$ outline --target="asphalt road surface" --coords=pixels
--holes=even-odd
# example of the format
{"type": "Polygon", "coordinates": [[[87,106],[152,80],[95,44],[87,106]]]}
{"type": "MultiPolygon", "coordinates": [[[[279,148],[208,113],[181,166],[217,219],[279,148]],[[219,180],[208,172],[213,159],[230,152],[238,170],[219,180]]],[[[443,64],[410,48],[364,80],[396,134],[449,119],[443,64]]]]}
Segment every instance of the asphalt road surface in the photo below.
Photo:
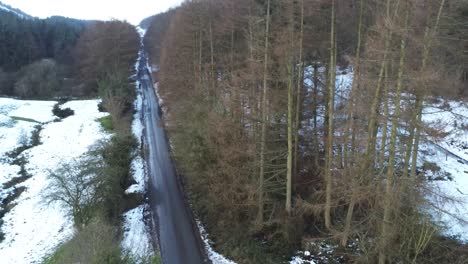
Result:
{"type": "Polygon", "coordinates": [[[168,264],[188,264],[209,263],[206,256],[199,233],[198,227],[194,224],[193,217],[187,204],[177,178],[171,158],[167,140],[164,129],[161,122],[161,112],[150,75],[146,66],[146,56],[141,51],[140,60],[140,67],[138,76],[143,94],[143,113],[145,130],[144,134],[147,151],[147,159],[149,179],[149,190],[150,204],[157,230],[163,263],[168,264]]]}

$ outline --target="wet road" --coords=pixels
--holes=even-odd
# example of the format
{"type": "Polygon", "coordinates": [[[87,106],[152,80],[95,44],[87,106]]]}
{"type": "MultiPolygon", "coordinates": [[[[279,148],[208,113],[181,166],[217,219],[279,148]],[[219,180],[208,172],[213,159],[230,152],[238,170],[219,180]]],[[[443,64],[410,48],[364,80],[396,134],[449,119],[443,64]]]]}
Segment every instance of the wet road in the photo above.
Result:
{"type": "Polygon", "coordinates": [[[147,151],[147,159],[149,179],[149,191],[150,203],[156,227],[159,237],[159,241],[163,263],[168,264],[189,264],[208,263],[205,259],[205,253],[200,238],[198,229],[194,223],[191,212],[187,205],[177,179],[171,158],[168,144],[164,129],[161,122],[161,113],[151,78],[147,69],[146,56],[141,53],[140,60],[139,78],[143,95],[143,104],[144,122],[145,130],[144,134],[147,151]]]}

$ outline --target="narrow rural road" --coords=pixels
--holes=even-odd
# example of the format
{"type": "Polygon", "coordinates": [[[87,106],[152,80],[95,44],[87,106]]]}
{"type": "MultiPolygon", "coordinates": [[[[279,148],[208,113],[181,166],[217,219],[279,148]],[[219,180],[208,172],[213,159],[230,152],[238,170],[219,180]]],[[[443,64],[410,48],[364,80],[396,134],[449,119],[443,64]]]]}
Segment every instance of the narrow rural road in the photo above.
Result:
{"type": "Polygon", "coordinates": [[[147,65],[147,59],[144,52],[140,52],[140,66],[138,76],[143,94],[143,104],[144,122],[145,130],[144,134],[147,150],[147,159],[149,179],[149,190],[150,204],[159,237],[159,241],[163,263],[168,264],[190,264],[209,263],[206,257],[200,237],[198,228],[194,223],[190,209],[187,204],[179,184],[171,158],[166,135],[161,120],[161,112],[147,65]]]}

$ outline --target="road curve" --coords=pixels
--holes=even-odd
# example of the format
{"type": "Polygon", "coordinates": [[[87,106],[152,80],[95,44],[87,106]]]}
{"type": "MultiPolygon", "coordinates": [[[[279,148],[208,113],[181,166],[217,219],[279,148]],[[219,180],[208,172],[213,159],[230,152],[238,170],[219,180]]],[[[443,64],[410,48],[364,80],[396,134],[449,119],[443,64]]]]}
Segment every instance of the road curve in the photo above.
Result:
{"type": "Polygon", "coordinates": [[[152,79],[147,68],[146,56],[144,52],[140,52],[140,67],[138,70],[138,78],[140,82],[143,95],[142,111],[144,118],[144,134],[147,151],[147,158],[149,181],[149,192],[150,204],[154,220],[158,234],[160,247],[163,263],[170,264],[189,264],[210,263],[208,261],[200,239],[198,227],[194,223],[193,218],[180,187],[171,158],[165,131],[162,125],[160,108],[153,85],[152,79]]]}

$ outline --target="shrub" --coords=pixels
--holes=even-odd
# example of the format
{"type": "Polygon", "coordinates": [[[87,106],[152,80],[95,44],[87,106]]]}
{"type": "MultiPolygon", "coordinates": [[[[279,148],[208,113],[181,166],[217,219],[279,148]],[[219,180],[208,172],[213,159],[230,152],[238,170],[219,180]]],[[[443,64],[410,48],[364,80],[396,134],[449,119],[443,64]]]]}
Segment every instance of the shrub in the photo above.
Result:
{"type": "Polygon", "coordinates": [[[44,261],[45,264],[78,263],[82,263],[99,264],[103,263],[114,264],[126,263],[126,261],[122,260],[121,251],[117,236],[114,232],[113,227],[100,218],[96,218],[87,226],[76,234],[74,238],[61,246],[56,252],[56,253],[44,261]]]}
{"type": "Polygon", "coordinates": [[[111,131],[113,130],[113,126],[112,117],[109,115],[104,117],[98,119],[98,120],[103,128],[107,131],[111,131]]]}
{"type": "Polygon", "coordinates": [[[101,101],[98,105],[98,111],[101,112],[107,112],[107,110],[104,105],[104,102],[101,101]]]}
{"type": "Polygon", "coordinates": [[[60,106],[58,102],[57,104],[55,104],[52,111],[54,115],[62,119],[68,117],[72,115],[74,115],[74,110],[73,110],[69,108],[65,108],[65,109],[60,108],[60,106]]]}
{"type": "Polygon", "coordinates": [[[136,146],[136,141],[134,137],[130,135],[123,135],[117,134],[108,142],[104,145],[98,148],[97,153],[105,163],[102,174],[104,184],[100,185],[100,189],[98,191],[104,199],[102,204],[106,211],[106,215],[111,218],[115,218],[119,217],[126,207],[127,201],[125,195],[125,190],[133,183],[133,179],[130,173],[131,163],[133,156],[132,154],[136,146]]]}
{"type": "Polygon", "coordinates": [[[19,137],[18,135],[18,139],[17,141],[18,145],[23,146],[27,146],[29,142],[28,134],[23,128],[20,132],[19,137]]]}
{"type": "Polygon", "coordinates": [[[40,133],[42,130],[43,129],[41,125],[36,125],[33,130],[31,136],[31,146],[37,146],[41,144],[40,137],[40,133]]]}

